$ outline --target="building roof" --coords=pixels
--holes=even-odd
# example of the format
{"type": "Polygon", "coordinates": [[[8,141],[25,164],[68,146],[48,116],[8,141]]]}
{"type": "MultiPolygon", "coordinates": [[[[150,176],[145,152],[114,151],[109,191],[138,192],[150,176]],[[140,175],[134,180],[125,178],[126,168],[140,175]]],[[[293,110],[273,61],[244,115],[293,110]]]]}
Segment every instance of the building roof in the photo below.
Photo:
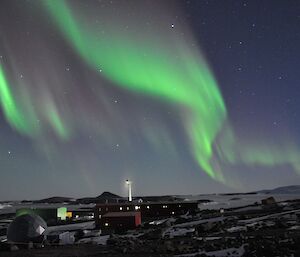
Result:
{"type": "Polygon", "coordinates": [[[140,202],[142,203],[134,202],[110,203],[104,203],[96,204],[97,207],[106,206],[138,206],[145,205],[143,206],[151,205],[160,205],[177,204],[198,204],[198,202],[196,201],[164,201],[160,202],[140,202]]]}
{"type": "Polygon", "coordinates": [[[140,215],[140,212],[109,212],[105,214],[104,213],[103,217],[133,217],[137,215],[137,214],[140,215]]]}

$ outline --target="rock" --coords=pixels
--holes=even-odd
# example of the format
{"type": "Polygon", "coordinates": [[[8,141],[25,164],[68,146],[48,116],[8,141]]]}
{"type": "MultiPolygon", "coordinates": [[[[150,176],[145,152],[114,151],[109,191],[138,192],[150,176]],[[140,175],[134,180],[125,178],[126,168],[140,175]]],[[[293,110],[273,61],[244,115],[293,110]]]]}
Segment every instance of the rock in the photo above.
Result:
{"type": "Polygon", "coordinates": [[[11,251],[18,251],[19,249],[19,247],[15,245],[11,245],[10,248],[11,251]]]}

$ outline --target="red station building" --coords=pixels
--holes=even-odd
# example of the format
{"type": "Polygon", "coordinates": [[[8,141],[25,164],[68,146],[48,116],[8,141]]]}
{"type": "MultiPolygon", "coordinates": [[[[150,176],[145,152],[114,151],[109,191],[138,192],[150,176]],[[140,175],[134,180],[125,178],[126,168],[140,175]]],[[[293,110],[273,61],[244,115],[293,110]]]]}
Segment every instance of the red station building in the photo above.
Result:
{"type": "Polygon", "coordinates": [[[103,229],[107,229],[109,227],[114,228],[118,228],[131,229],[136,227],[140,225],[142,221],[147,221],[147,220],[163,218],[180,215],[186,214],[187,212],[192,213],[198,210],[198,203],[195,201],[177,201],[175,202],[151,202],[135,203],[131,202],[123,203],[115,203],[97,204],[95,208],[95,222],[97,226],[103,229]]]}

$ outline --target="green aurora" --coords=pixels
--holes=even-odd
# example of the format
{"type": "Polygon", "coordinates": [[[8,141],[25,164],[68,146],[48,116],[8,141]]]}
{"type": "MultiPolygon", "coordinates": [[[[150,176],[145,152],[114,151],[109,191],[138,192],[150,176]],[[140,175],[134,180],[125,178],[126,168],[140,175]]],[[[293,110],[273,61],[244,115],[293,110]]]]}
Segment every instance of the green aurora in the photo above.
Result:
{"type": "Polygon", "coordinates": [[[27,118],[24,113],[22,113],[21,109],[18,105],[7,79],[5,75],[5,72],[2,66],[0,64],[0,96],[1,106],[5,117],[8,122],[12,127],[20,132],[20,133],[25,134],[30,134],[32,131],[30,127],[30,125],[27,121],[27,118]]]}
{"type": "Polygon", "coordinates": [[[68,139],[70,136],[70,131],[66,127],[56,109],[55,105],[50,102],[46,103],[47,107],[45,113],[39,112],[32,107],[32,99],[25,94],[24,90],[21,94],[23,99],[17,99],[15,95],[20,95],[15,93],[14,94],[11,84],[5,74],[4,68],[0,64],[0,101],[4,116],[9,124],[16,130],[20,133],[28,136],[35,137],[39,136],[41,132],[42,126],[38,121],[44,120],[44,123],[49,123],[53,129],[56,134],[62,139],[68,139]]]}
{"type": "MultiPolygon", "coordinates": [[[[146,32],[138,37],[131,33],[127,33],[120,29],[117,24],[105,23],[91,26],[84,15],[78,12],[69,2],[61,0],[46,0],[38,6],[43,6],[67,41],[84,61],[93,69],[101,71],[101,75],[118,86],[136,93],[155,98],[159,101],[178,106],[182,109],[181,117],[184,128],[189,141],[190,150],[200,168],[212,178],[222,183],[231,184],[222,172],[222,164],[234,165],[239,164],[271,167],[277,165],[291,165],[296,171],[300,171],[298,146],[284,140],[280,143],[269,143],[261,141],[258,143],[239,140],[230,125],[225,103],[215,78],[199,49],[190,46],[186,39],[180,37],[170,38],[166,36],[159,37],[154,31],[146,32]],[[102,25],[108,33],[98,33],[102,25]]],[[[4,67],[0,66],[0,103],[7,122],[20,133],[34,138],[41,136],[41,130],[48,124],[61,140],[69,140],[72,134],[71,126],[67,126],[67,122],[54,102],[49,101],[43,110],[31,109],[30,98],[23,94],[18,98],[6,75],[4,67]],[[36,120],[42,120],[41,124],[37,127],[36,120]]]]}
{"type": "Polygon", "coordinates": [[[165,101],[183,106],[189,113],[185,123],[186,129],[194,156],[201,167],[212,178],[222,180],[222,176],[214,171],[210,163],[213,153],[213,143],[226,117],[225,105],[216,82],[208,66],[199,51],[190,49],[184,41],[177,42],[176,49],[167,45],[158,45],[155,36],[145,36],[143,40],[132,37],[115,29],[113,25],[109,29],[109,36],[97,37],[95,31],[82,28],[66,1],[44,1],[45,5],[66,38],[78,53],[89,65],[97,70],[101,69],[104,76],[119,86],[135,92],[153,96],[165,101]],[[177,62],[174,56],[178,57],[177,62]]]}
{"type": "Polygon", "coordinates": [[[225,182],[220,166],[220,162],[225,162],[231,164],[239,164],[268,166],[283,165],[288,164],[293,166],[296,171],[300,171],[298,147],[292,144],[283,143],[279,144],[261,144],[238,143],[232,129],[226,126],[227,110],[216,80],[199,50],[191,49],[185,41],[179,39],[174,49],[168,44],[158,43],[156,35],[143,35],[143,40],[131,36],[117,29],[118,26],[110,25],[109,30],[109,36],[103,35],[97,37],[96,31],[82,25],[81,18],[76,16],[66,1],[55,1],[43,1],[46,7],[64,36],[86,63],[96,69],[101,69],[103,76],[112,81],[117,85],[126,89],[147,95],[153,96],[165,101],[183,106],[188,111],[183,118],[184,123],[191,147],[192,154],[202,169],[212,178],[221,182],[225,182]],[[222,130],[227,131],[219,143],[215,142],[222,130]],[[179,57],[174,61],[174,56],[179,57]]]}

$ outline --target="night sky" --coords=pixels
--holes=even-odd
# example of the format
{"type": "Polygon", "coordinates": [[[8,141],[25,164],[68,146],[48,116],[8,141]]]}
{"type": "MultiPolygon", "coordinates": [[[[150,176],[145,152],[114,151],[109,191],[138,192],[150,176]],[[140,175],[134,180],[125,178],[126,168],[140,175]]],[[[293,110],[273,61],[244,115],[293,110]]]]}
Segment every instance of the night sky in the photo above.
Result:
{"type": "Polygon", "coordinates": [[[1,0],[0,6],[0,200],[37,199],[56,195],[74,197],[96,196],[105,190],[126,196],[125,179],[133,180],[133,195],[188,194],[249,191],[300,183],[300,81],[299,77],[300,57],[300,1],[294,0],[221,1],[217,0],[173,1],[104,1],[99,0],[71,1],[55,0],[33,1],[1,0]]]}

